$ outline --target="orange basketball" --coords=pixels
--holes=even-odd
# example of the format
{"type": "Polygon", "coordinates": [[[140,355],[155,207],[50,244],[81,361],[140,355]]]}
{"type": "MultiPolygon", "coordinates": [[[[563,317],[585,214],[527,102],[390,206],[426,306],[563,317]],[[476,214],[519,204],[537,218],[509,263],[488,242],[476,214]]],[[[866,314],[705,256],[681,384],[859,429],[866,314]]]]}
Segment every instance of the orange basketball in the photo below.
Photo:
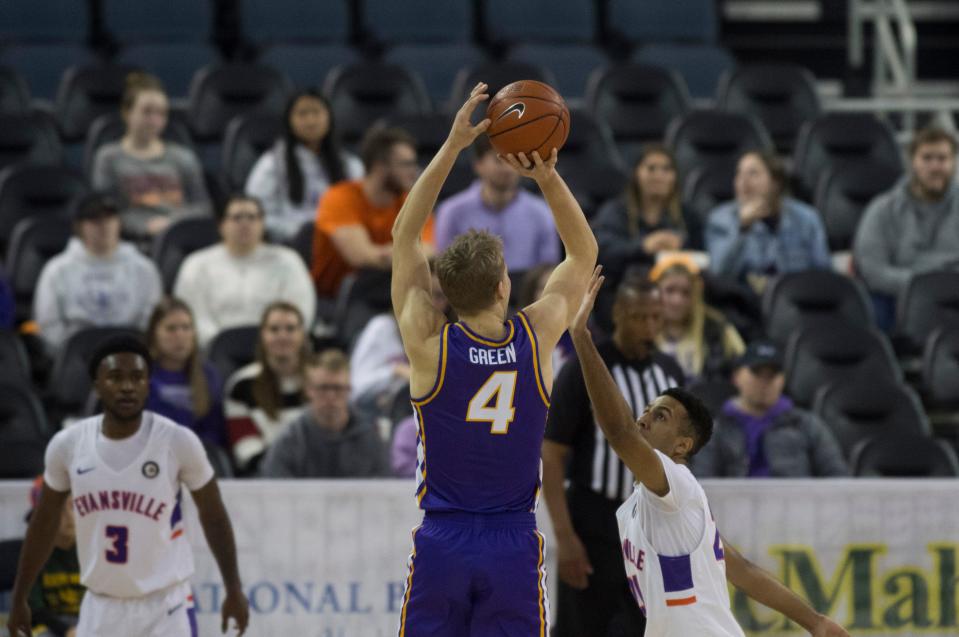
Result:
{"type": "Polygon", "coordinates": [[[523,152],[532,160],[531,153],[537,150],[544,161],[549,157],[553,148],[561,149],[569,134],[570,116],[564,100],[552,87],[534,80],[521,80],[503,87],[492,99],[488,105],[486,117],[492,121],[487,133],[494,148],[501,155],[523,152]]]}

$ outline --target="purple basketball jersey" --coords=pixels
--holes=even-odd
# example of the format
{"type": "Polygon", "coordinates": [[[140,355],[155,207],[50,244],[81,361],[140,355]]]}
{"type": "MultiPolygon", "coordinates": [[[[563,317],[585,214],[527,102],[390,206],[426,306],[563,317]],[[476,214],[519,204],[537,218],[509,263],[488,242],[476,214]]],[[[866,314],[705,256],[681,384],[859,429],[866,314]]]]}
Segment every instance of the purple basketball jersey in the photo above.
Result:
{"type": "Polygon", "coordinates": [[[427,396],[412,401],[418,428],[417,497],[421,508],[428,511],[506,512],[534,510],[541,485],[541,449],[549,403],[539,364],[537,340],[526,316],[521,312],[506,322],[507,336],[503,341],[494,342],[477,335],[462,323],[448,323],[444,327],[441,339],[437,381],[427,396]]]}

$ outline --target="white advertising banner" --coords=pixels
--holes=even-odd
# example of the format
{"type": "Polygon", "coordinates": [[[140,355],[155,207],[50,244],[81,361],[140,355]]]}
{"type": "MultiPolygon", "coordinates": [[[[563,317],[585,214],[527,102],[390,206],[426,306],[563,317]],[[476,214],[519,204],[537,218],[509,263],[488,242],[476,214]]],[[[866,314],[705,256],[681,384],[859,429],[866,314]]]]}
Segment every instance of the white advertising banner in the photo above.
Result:
{"type": "MultiPolygon", "coordinates": [[[[843,622],[853,634],[955,636],[959,628],[959,481],[931,480],[895,481],[871,480],[806,481],[730,480],[704,482],[714,515],[724,537],[749,557],[778,576],[822,611],[843,622]]],[[[241,572],[251,604],[250,636],[292,635],[308,637],[384,637],[396,634],[413,528],[422,516],[414,505],[411,483],[404,481],[234,481],[221,484],[236,534],[241,572]]],[[[219,634],[218,612],[223,593],[218,572],[191,511],[188,532],[195,549],[197,570],[193,580],[202,636],[219,634]]],[[[776,614],[734,594],[734,609],[741,624],[753,635],[798,635],[801,631],[776,614]]],[[[0,539],[23,536],[27,499],[27,482],[0,483],[0,539]]],[[[548,568],[553,566],[550,534],[546,528],[548,568]]]]}

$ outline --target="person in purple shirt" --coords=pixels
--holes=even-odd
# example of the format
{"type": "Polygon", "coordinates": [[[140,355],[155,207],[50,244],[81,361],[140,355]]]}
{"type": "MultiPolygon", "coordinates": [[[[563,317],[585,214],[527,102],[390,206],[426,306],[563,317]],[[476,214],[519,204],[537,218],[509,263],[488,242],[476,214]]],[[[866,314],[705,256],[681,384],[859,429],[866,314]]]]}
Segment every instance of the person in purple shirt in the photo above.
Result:
{"type": "Polygon", "coordinates": [[[467,189],[450,197],[437,208],[435,235],[436,252],[440,253],[450,245],[455,237],[471,229],[485,230],[502,239],[505,261],[509,272],[525,271],[541,264],[557,264],[560,259],[559,242],[552,216],[545,201],[520,187],[520,176],[498,157],[486,136],[481,134],[473,144],[473,167],[478,179],[467,189]]]}
{"type": "Polygon", "coordinates": [[[849,475],[849,471],[836,438],[819,417],[797,407],[783,393],[785,382],[780,352],[775,344],[767,341],[757,341],[750,344],[736,365],[732,379],[739,393],[726,402],[715,419],[712,439],[694,459],[693,468],[696,477],[820,477],[849,475]]]}
{"type": "Polygon", "coordinates": [[[146,409],[162,415],[192,430],[203,440],[227,448],[222,382],[213,366],[202,360],[199,354],[192,311],[186,303],[176,298],[167,297],[158,304],[150,317],[147,333],[147,342],[154,364],[150,377],[150,389],[146,409]]]}

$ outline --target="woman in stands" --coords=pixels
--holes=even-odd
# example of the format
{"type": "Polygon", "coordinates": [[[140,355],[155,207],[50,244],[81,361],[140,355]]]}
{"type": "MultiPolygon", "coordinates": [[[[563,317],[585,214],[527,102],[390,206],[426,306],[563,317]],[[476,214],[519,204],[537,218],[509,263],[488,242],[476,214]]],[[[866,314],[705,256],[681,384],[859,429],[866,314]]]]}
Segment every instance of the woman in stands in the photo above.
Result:
{"type": "Polygon", "coordinates": [[[201,165],[193,151],[183,146],[164,140],[162,135],[168,121],[169,101],[161,83],[156,77],[142,72],[135,72],[128,75],[120,109],[127,130],[121,140],[100,146],[94,158],[93,183],[95,189],[115,194],[121,202],[123,209],[121,220],[125,235],[143,240],[159,234],[177,217],[188,215],[211,214],[211,202],[205,186],[201,165]]]}
{"type": "Polygon", "coordinates": [[[661,351],[672,356],[679,364],[685,375],[688,384],[699,380],[728,379],[733,362],[745,351],[744,342],[734,326],[728,322],[719,311],[704,304],[703,280],[698,267],[692,259],[677,255],[661,259],[650,273],[650,279],[659,287],[663,305],[663,326],[656,343],[661,351]]]}
{"type": "Polygon", "coordinates": [[[289,240],[303,224],[315,218],[319,199],[329,186],[337,181],[362,177],[364,168],[358,158],[341,150],[336,139],[333,116],[326,98],[315,89],[306,89],[296,93],[288,102],[283,121],[283,135],[255,164],[246,182],[246,194],[259,198],[265,210],[267,231],[275,240],[289,240]]]}
{"type": "Polygon", "coordinates": [[[201,439],[225,448],[227,442],[222,397],[222,382],[214,367],[202,359],[199,353],[193,316],[190,307],[180,299],[167,297],[156,306],[150,318],[147,331],[147,342],[154,364],[150,379],[150,392],[146,408],[193,430],[201,439]]]}
{"type": "Polygon", "coordinates": [[[233,454],[239,473],[248,475],[254,473],[265,450],[285,427],[300,414],[305,403],[303,395],[303,367],[311,349],[302,314],[295,305],[282,301],[271,303],[264,311],[260,325],[260,335],[254,362],[240,369],[231,376],[226,385],[226,412],[228,433],[233,454]]]}

